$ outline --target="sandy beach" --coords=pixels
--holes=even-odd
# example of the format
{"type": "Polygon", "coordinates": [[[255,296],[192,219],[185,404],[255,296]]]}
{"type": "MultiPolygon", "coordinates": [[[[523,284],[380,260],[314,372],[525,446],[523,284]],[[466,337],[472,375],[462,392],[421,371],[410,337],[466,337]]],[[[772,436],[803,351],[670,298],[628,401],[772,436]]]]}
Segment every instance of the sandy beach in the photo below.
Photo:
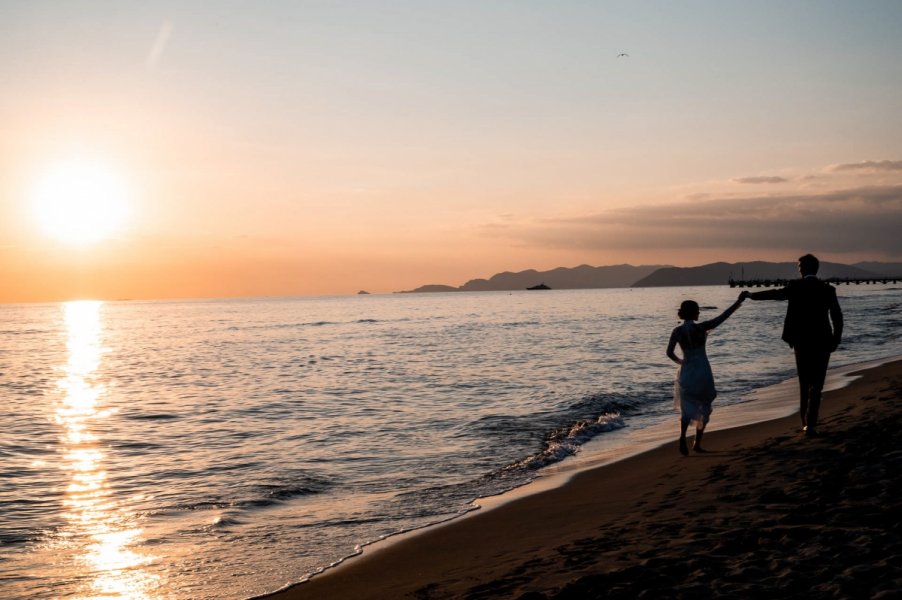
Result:
{"type": "Polygon", "coordinates": [[[705,438],[710,452],[681,457],[674,443],[610,465],[580,473],[563,486],[526,497],[424,531],[379,548],[270,597],[282,599],[480,598],[561,599],[677,597],[884,598],[902,598],[902,529],[899,522],[902,469],[902,360],[861,372],[861,377],[845,388],[825,394],[819,438],[801,436],[797,416],[711,433],[705,438]]]}

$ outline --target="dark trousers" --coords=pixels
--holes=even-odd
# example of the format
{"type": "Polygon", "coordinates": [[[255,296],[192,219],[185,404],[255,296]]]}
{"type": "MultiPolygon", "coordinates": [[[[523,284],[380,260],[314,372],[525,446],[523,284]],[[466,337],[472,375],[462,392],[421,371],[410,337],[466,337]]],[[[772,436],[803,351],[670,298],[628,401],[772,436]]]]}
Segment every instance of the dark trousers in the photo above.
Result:
{"type": "Polygon", "coordinates": [[[800,387],[800,413],[802,424],[810,429],[816,428],[824,383],[829,360],[830,352],[820,348],[812,348],[796,347],[794,351],[800,387]]]}

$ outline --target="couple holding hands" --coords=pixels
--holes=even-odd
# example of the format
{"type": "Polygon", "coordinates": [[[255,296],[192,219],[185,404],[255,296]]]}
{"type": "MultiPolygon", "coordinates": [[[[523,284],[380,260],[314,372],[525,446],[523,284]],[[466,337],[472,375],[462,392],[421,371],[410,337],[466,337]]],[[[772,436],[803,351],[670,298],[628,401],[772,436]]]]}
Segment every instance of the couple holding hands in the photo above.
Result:
{"type": "Polygon", "coordinates": [[[843,329],[843,318],[834,287],[816,277],[820,262],[813,255],[808,254],[799,258],[798,266],[801,277],[782,288],[758,292],[743,291],[735,303],[716,318],[698,323],[699,305],[693,300],[683,301],[677,314],[684,322],[672,331],[667,348],[667,356],[679,365],[674,392],[674,403],[681,413],[681,428],[679,447],[681,454],[688,455],[689,451],[686,435],[689,425],[695,422],[696,428],[693,451],[704,452],[702,441],[705,427],[712,411],[712,403],[717,394],[705,347],[708,332],[722,323],[748,298],[755,300],[787,300],[788,304],[782,337],[794,351],[800,389],[800,413],[804,435],[811,436],[817,435],[817,421],[823,387],[830,355],[840,343],[843,329]],[[680,346],[682,358],[675,353],[676,346],[680,346]]]}

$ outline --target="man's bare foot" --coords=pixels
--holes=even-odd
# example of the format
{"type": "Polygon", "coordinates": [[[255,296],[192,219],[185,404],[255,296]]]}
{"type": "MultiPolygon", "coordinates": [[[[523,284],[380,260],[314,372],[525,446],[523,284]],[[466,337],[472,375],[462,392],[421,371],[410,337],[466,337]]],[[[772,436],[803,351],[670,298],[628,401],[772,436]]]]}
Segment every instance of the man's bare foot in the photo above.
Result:
{"type": "Polygon", "coordinates": [[[679,450],[682,455],[688,456],[689,452],[687,443],[686,438],[682,437],[679,440],[679,450]]]}

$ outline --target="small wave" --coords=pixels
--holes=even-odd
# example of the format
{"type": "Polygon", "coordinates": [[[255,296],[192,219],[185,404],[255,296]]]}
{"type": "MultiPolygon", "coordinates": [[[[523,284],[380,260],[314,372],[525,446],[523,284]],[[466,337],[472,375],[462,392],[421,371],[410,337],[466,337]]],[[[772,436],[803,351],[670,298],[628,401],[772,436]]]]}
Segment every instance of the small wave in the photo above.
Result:
{"type": "Polygon", "coordinates": [[[169,413],[146,413],[140,414],[129,414],[125,415],[125,418],[131,420],[168,420],[181,419],[180,415],[169,413]]]}
{"type": "Polygon", "coordinates": [[[5,336],[35,335],[47,334],[51,333],[51,330],[35,329],[21,329],[19,330],[0,330],[0,335],[5,336]]]}
{"type": "Polygon", "coordinates": [[[260,462],[254,461],[249,462],[239,462],[223,464],[208,467],[211,472],[229,472],[237,470],[252,469],[260,466],[260,462]]]}
{"type": "Polygon", "coordinates": [[[207,529],[225,529],[234,526],[243,524],[245,522],[233,515],[221,515],[216,516],[206,528],[207,529]]]}
{"type": "Polygon", "coordinates": [[[46,384],[28,383],[6,382],[0,387],[6,388],[24,396],[36,396],[45,394],[49,386],[46,384]]]}
{"type": "Polygon", "coordinates": [[[302,486],[285,487],[275,486],[260,486],[263,493],[263,497],[245,500],[236,504],[238,506],[261,507],[269,506],[280,503],[286,500],[298,497],[315,495],[324,491],[314,486],[302,486]]]}
{"type": "Polygon", "coordinates": [[[280,323],[272,323],[248,325],[247,324],[237,325],[233,325],[226,328],[226,331],[273,331],[297,329],[308,325],[308,323],[286,322],[282,322],[280,323]]]}
{"type": "Polygon", "coordinates": [[[37,456],[44,456],[52,453],[47,448],[31,445],[27,445],[7,444],[0,452],[0,456],[14,456],[18,455],[37,456]]]}
{"type": "Polygon", "coordinates": [[[7,468],[0,469],[0,478],[9,479],[21,477],[25,477],[31,474],[31,470],[27,468],[14,468],[11,467],[7,468]]]}
{"type": "MultiPolygon", "coordinates": [[[[560,461],[577,452],[580,446],[598,434],[627,427],[619,412],[603,414],[594,419],[578,420],[553,431],[547,435],[539,452],[466,482],[435,485],[400,493],[389,501],[392,514],[401,519],[422,519],[448,516],[450,507],[458,507],[460,515],[472,509],[472,503],[475,498],[503,493],[532,481],[536,476],[539,469],[560,461]]],[[[505,418],[492,418],[490,426],[500,426],[503,430],[512,425],[517,419],[505,418]]]]}
{"type": "Polygon", "coordinates": [[[253,483],[237,489],[234,496],[214,498],[192,502],[187,502],[164,507],[162,511],[201,511],[231,509],[243,509],[262,508],[275,505],[297,497],[310,496],[320,494],[330,487],[331,483],[324,479],[313,476],[303,476],[300,481],[291,481],[287,480],[261,483],[253,483]]]}
{"type": "Polygon", "coordinates": [[[503,471],[518,470],[535,470],[560,461],[567,457],[576,453],[585,442],[602,433],[624,428],[626,425],[620,413],[607,413],[600,416],[594,421],[578,421],[551,433],[545,441],[545,446],[542,451],[506,467],[503,471]]]}
{"type": "Polygon", "coordinates": [[[234,503],[226,501],[203,501],[194,503],[166,507],[167,510],[185,510],[189,511],[208,510],[218,510],[232,507],[234,503]]]}
{"type": "Polygon", "coordinates": [[[29,534],[14,532],[0,532],[0,541],[3,545],[26,544],[34,540],[38,537],[37,534],[27,535],[29,534]]]}
{"type": "Polygon", "coordinates": [[[582,398],[571,406],[568,412],[579,413],[599,414],[612,413],[630,414],[639,406],[640,402],[636,397],[626,394],[614,394],[607,393],[603,394],[591,394],[582,398]]]}
{"type": "Polygon", "coordinates": [[[563,431],[569,431],[577,423],[594,423],[598,420],[613,414],[624,416],[634,413],[641,403],[639,398],[628,394],[606,394],[587,395],[567,406],[554,411],[521,415],[484,415],[463,429],[461,435],[468,436],[477,431],[479,435],[499,439],[504,443],[526,444],[553,439],[563,431]]]}
{"type": "Polygon", "coordinates": [[[116,442],[111,442],[110,447],[119,450],[136,450],[140,451],[160,449],[163,445],[152,442],[138,442],[132,441],[130,442],[124,442],[120,443],[116,442]]]}
{"type": "Polygon", "coordinates": [[[225,526],[242,524],[243,521],[234,517],[229,517],[221,515],[214,519],[211,525],[216,526],[225,526]]]}
{"type": "MultiPolygon", "coordinates": [[[[226,328],[227,331],[250,331],[263,330],[267,331],[300,329],[306,327],[320,327],[334,325],[347,325],[348,323],[361,324],[369,324],[386,322],[384,320],[368,318],[357,319],[357,320],[342,322],[324,320],[311,322],[270,323],[259,325],[232,325],[226,328]]],[[[390,320],[393,322],[410,322],[411,318],[396,318],[390,320]]]]}
{"type": "MultiPolygon", "coordinates": [[[[214,516],[210,521],[191,528],[187,529],[187,533],[196,534],[205,534],[213,532],[218,533],[224,533],[229,531],[233,527],[245,524],[245,522],[232,514],[221,513],[214,516]]],[[[147,543],[152,543],[149,539],[147,543]]]]}
{"type": "Polygon", "coordinates": [[[537,321],[515,321],[501,324],[501,327],[508,328],[516,328],[537,326],[541,324],[537,321]]]}

